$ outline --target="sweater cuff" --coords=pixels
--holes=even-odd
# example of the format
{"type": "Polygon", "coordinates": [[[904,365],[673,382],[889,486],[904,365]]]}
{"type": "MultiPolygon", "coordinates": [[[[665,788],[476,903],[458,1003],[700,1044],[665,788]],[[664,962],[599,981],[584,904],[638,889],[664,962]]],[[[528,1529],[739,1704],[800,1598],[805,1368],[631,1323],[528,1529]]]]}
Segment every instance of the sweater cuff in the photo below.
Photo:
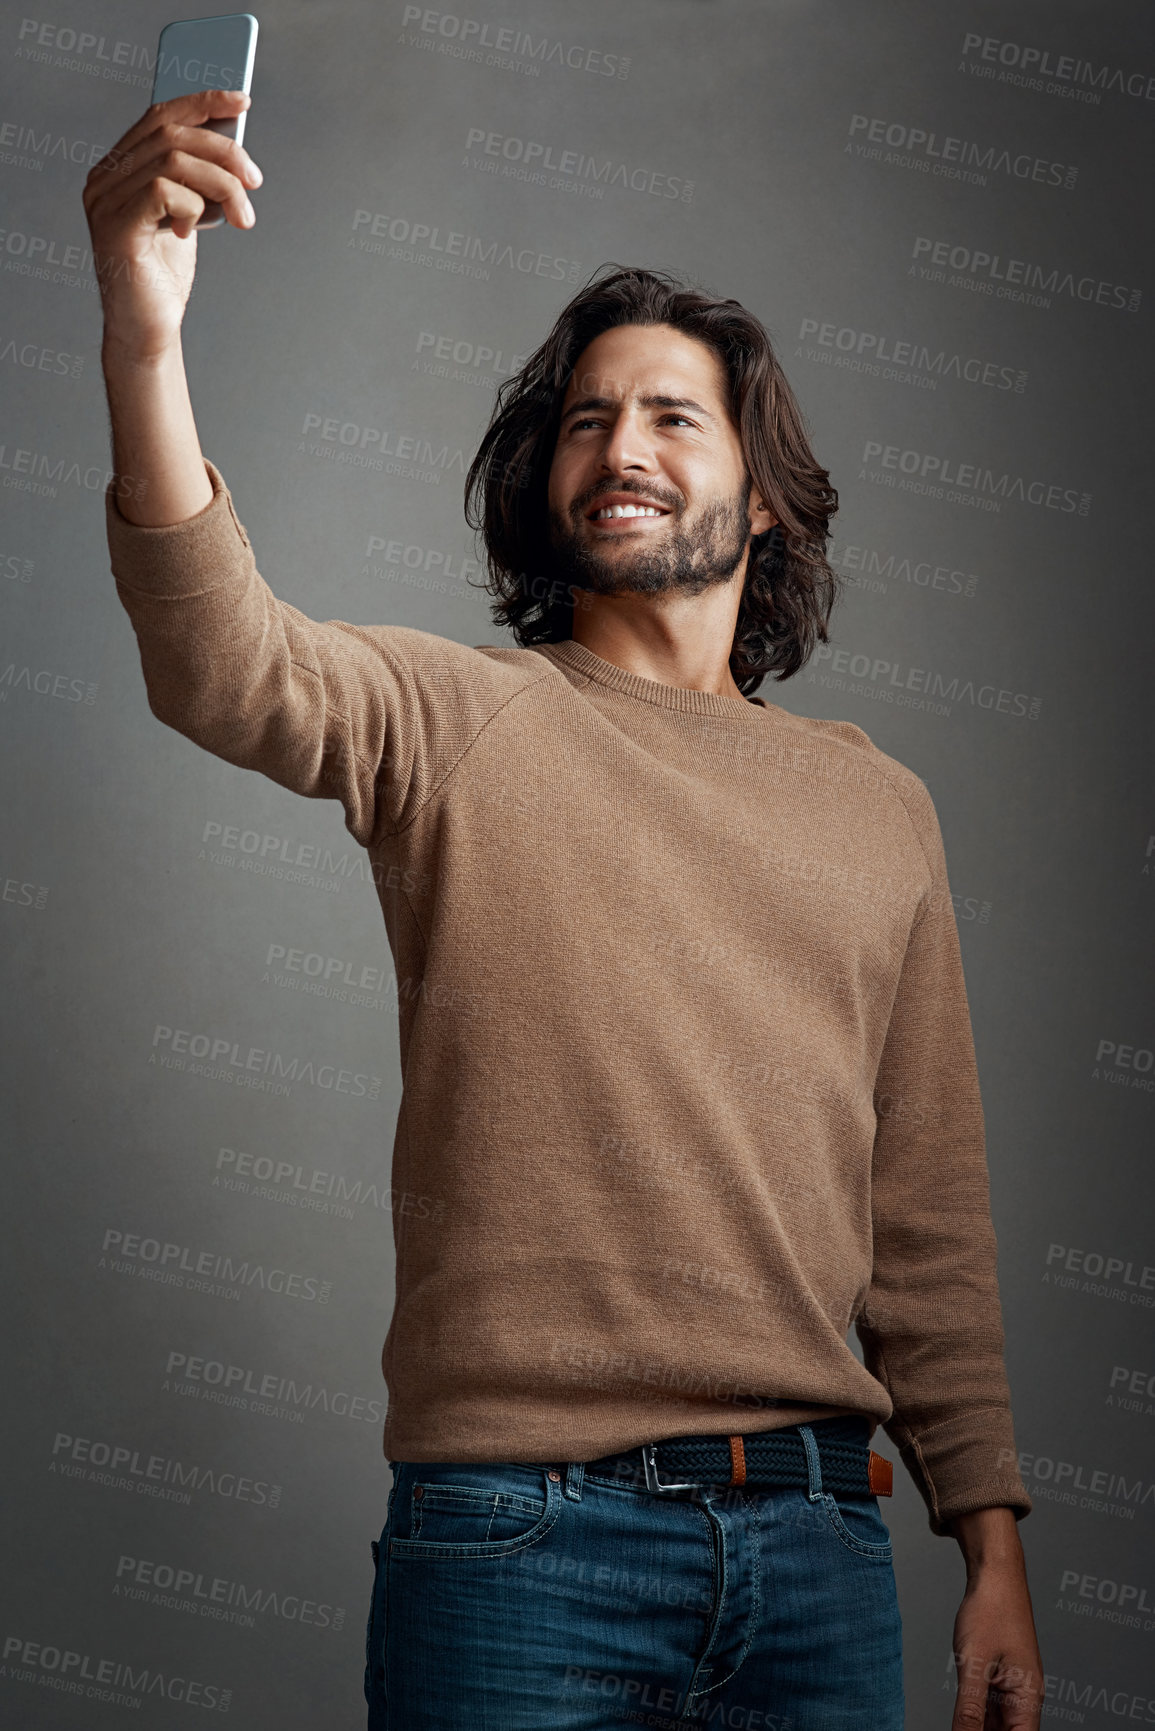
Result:
{"type": "Polygon", "coordinates": [[[138,525],[123,517],[115,496],[116,477],[109,481],[105,491],[107,537],[113,576],[125,587],[156,595],[184,597],[236,582],[251,566],[252,555],[249,540],[235,512],[228,487],[216,465],[204,457],[205,469],[213,489],[213,499],[195,515],[171,525],[138,525]]]}
{"type": "Polygon", "coordinates": [[[1005,1407],[980,1408],[922,1432],[900,1446],[900,1453],[927,1506],[932,1533],[948,1537],[948,1523],[958,1515],[991,1506],[1010,1506],[1019,1521],[1034,1508],[1020,1473],[1010,1411],[1005,1407]]]}

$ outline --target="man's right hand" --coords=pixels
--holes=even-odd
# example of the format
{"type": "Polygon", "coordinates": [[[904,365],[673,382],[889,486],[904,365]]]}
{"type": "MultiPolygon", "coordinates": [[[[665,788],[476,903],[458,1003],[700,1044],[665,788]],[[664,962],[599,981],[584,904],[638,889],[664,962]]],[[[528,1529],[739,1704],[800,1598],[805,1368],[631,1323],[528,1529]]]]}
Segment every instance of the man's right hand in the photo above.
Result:
{"type": "Polygon", "coordinates": [[[251,101],[244,92],[218,90],[189,93],[149,107],[88,173],[83,198],[104,312],[105,342],[146,361],[156,360],[176,344],[196,269],[198,220],[209,200],[219,201],[229,224],[246,229],[255,221],[245,188],[259,185],[263,176],[244,148],[234,140],[200,123],[236,115],[251,101]],[[172,227],[158,226],[167,214],[172,227]]]}

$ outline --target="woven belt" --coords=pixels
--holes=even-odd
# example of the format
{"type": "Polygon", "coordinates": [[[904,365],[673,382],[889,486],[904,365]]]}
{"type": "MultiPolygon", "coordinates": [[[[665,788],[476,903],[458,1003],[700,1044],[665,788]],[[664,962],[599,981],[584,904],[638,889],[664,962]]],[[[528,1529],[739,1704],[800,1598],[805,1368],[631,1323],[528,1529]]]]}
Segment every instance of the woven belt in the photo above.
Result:
{"type": "MultiPolygon", "coordinates": [[[[797,1425],[779,1429],[732,1436],[697,1435],[668,1438],[584,1463],[585,1475],[609,1476],[627,1483],[634,1479],[653,1491],[679,1491],[704,1485],[807,1486],[810,1481],[805,1445],[797,1425]]],[[[892,1495],[894,1465],[867,1446],[872,1423],[863,1415],[843,1415],[813,1422],[808,1426],[817,1444],[823,1490],[863,1494],[892,1495]]]]}

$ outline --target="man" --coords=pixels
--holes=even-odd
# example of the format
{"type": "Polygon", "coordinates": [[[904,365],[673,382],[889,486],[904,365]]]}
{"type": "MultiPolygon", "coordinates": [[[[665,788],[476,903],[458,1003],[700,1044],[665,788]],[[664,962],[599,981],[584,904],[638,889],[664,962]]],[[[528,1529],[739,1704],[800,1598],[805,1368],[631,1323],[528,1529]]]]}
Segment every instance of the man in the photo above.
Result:
{"type": "Polygon", "coordinates": [[[412,628],[319,622],[277,599],[261,575],[223,476],[199,451],[178,344],[203,199],[219,198],[239,228],[255,173],[245,151],[197,123],[248,99],[207,92],[151,108],[89,177],[85,199],[102,287],[115,475],[106,496],[111,566],[138,639],[152,712],[201,746],[306,795],[341,799],[348,829],[370,852],[399,984],[403,1091],[393,1151],[394,1189],[431,1202],[396,1219],[397,1298],[382,1360],[390,1396],[383,1444],[394,1474],[367,1632],[365,1689],[374,1728],[739,1724],[769,1731],[889,1731],[902,1725],[901,1633],[886,1523],[887,1464],[866,1445],[881,1422],[919,1486],[933,1531],[959,1539],[968,1585],[955,1625],[956,1728],[1038,1726],[1042,1675],[1016,1522],[1032,1507],[1016,1467],[974,1049],[941,835],[927,787],[851,723],[805,719],[751,694],[768,672],[787,678],[825,637],[834,584],[823,553],[836,500],[763,327],[745,310],[644,270],[615,270],[581,290],[501,398],[468,480],[467,509],[484,534],[496,616],[516,645],[470,647],[412,628]]]}

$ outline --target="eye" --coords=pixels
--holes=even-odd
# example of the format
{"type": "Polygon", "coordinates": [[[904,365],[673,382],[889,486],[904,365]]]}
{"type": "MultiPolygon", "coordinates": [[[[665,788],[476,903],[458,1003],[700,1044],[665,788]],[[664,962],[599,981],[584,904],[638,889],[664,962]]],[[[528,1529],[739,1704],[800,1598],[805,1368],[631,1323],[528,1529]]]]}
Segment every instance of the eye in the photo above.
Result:
{"type": "MultiPolygon", "coordinates": [[[[597,416],[588,416],[570,421],[566,436],[572,435],[584,429],[605,426],[604,420],[597,416]]],[[[669,423],[678,424],[696,430],[700,430],[697,423],[679,411],[669,411],[659,417],[657,424],[662,425],[669,423]]]]}

